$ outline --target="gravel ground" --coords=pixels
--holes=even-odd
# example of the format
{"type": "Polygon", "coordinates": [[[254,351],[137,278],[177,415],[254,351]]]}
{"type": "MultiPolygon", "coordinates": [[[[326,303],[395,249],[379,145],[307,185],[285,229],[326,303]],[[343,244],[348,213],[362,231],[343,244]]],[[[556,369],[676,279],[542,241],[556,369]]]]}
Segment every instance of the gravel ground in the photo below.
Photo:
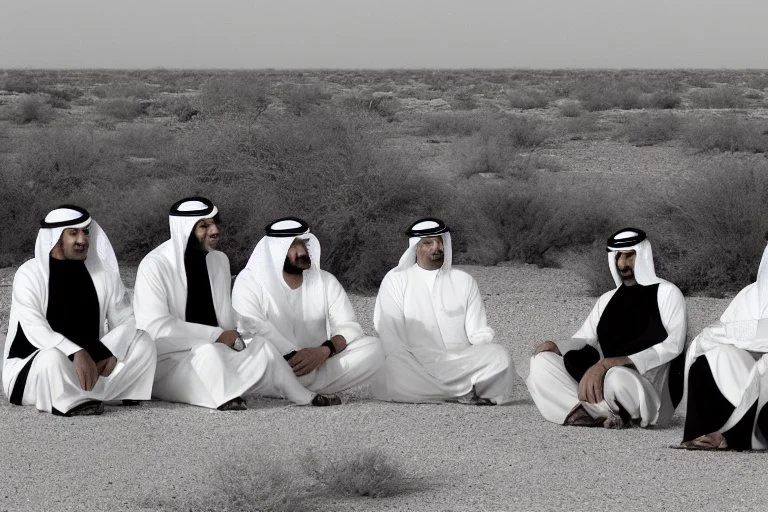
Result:
{"type": "MultiPolygon", "coordinates": [[[[514,403],[501,407],[475,407],[452,404],[430,405],[391,404],[372,401],[363,387],[346,394],[343,406],[326,409],[291,406],[277,400],[249,398],[249,411],[228,413],[154,401],[137,408],[109,407],[102,417],[64,419],[0,401],[0,511],[33,510],[140,510],[147,499],[184,500],[207,486],[216,467],[239,454],[254,454],[266,461],[293,467],[310,448],[329,451],[376,447],[401,463],[404,474],[418,484],[408,492],[388,498],[343,498],[310,488],[306,507],[327,510],[399,510],[434,511],[493,510],[649,510],[761,510],[768,497],[768,488],[763,487],[764,465],[761,454],[690,452],[668,449],[682,438],[682,419],[678,416],[668,429],[610,431],[561,427],[542,420],[520,380],[514,403]]],[[[595,299],[586,295],[586,286],[573,272],[522,265],[464,268],[478,279],[497,338],[511,350],[519,372],[526,374],[528,354],[538,340],[570,336],[585,318],[595,299]]],[[[718,316],[729,300],[695,297],[689,300],[689,333],[695,333],[718,316]]],[[[373,297],[352,297],[364,330],[372,332],[373,297]]],[[[5,330],[12,270],[0,270],[0,312],[5,330]]]]}

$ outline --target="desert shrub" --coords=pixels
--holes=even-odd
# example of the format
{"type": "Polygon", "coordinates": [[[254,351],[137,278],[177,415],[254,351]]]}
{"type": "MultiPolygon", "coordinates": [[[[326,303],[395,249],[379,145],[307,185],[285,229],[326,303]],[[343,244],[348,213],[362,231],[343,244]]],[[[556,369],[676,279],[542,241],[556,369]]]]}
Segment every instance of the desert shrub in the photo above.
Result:
{"type": "Polygon", "coordinates": [[[664,196],[662,203],[656,207],[660,220],[659,235],[654,246],[664,257],[657,260],[661,275],[675,283],[685,292],[734,292],[755,280],[759,262],[765,246],[765,235],[768,228],[768,165],[761,161],[750,163],[731,162],[704,170],[689,182],[684,182],[664,196]]]}
{"type": "Polygon", "coordinates": [[[137,156],[140,157],[157,157],[163,155],[166,150],[174,144],[174,137],[169,130],[161,126],[155,125],[129,124],[111,134],[112,149],[116,154],[137,156]]]}
{"type": "Polygon", "coordinates": [[[474,96],[474,87],[461,87],[454,92],[453,96],[450,100],[451,108],[458,110],[474,110],[477,106],[474,96]]]}
{"type": "Polygon", "coordinates": [[[760,153],[768,152],[768,136],[766,132],[768,128],[764,122],[742,119],[734,115],[724,116],[692,121],[687,124],[683,131],[683,140],[690,146],[702,150],[737,151],[760,153]]]}
{"type": "Polygon", "coordinates": [[[555,186],[549,180],[540,177],[524,181],[509,179],[487,186],[486,190],[479,191],[477,201],[487,218],[493,221],[496,232],[507,246],[507,258],[545,266],[556,265],[555,253],[560,250],[581,246],[588,246],[605,235],[614,221],[607,198],[603,192],[575,184],[555,186]]]}
{"type": "Polygon", "coordinates": [[[762,91],[768,88],[768,74],[764,74],[754,75],[750,76],[746,81],[746,86],[750,88],[762,91]]]}
{"type": "Polygon", "coordinates": [[[342,105],[347,109],[351,111],[362,111],[376,114],[390,121],[394,119],[395,114],[400,110],[401,106],[399,99],[389,95],[381,95],[375,94],[371,95],[359,94],[348,94],[343,96],[342,101],[342,105]]]}
{"type": "MultiPolygon", "coordinates": [[[[587,291],[590,296],[599,296],[615,287],[615,283],[612,276],[607,262],[605,244],[602,239],[598,239],[595,243],[581,252],[574,254],[571,258],[570,267],[574,269],[585,281],[587,286],[587,291]]],[[[657,262],[661,255],[657,250],[655,254],[657,262]]],[[[604,238],[607,238],[612,232],[606,232],[604,238]]],[[[654,233],[649,233],[650,238],[654,236],[654,233]]]]}
{"type": "Polygon", "coordinates": [[[3,166],[3,171],[0,175],[0,202],[3,206],[3,213],[7,223],[13,224],[13,229],[0,230],[0,267],[19,264],[33,256],[35,238],[37,233],[42,212],[46,206],[53,204],[54,196],[51,190],[34,190],[34,185],[20,168],[14,165],[9,165],[5,162],[0,162],[3,166]]]}
{"type": "Polygon", "coordinates": [[[584,139],[601,130],[599,123],[599,114],[595,112],[589,112],[573,118],[566,118],[563,127],[565,131],[569,136],[571,140],[579,140],[584,139]]]}
{"type": "Polygon", "coordinates": [[[543,122],[536,118],[520,116],[508,116],[503,123],[504,129],[515,146],[532,149],[538,147],[546,142],[550,137],[550,130],[543,122]]]}
{"type": "Polygon", "coordinates": [[[265,79],[258,75],[250,73],[238,73],[221,77],[216,77],[211,79],[203,85],[199,99],[201,106],[201,110],[205,115],[215,117],[229,116],[237,118],[244,117],[251,120],[255,120],[266,110],[270,103],[268,95],[268,85],[265,79]]]}
{"type": "Polygon", "coordinates": [[[150,99],[153,90],[146,84],[142,82],[129,81],[127,82],[119,82],[102,85],[97,86],[93,88],[92,93],[97,97],[102,99],[111,98],[122,98],[145,99],[150,99]]]}
{"type": "Polygon", "coordinates": [[[613,108],[617,108],[626,110],[642,108],[641,96],[641,92],[635,84],[628,83],[624,81],[597,79],[585,80],[576,85],[575,89],[576,97],[581,100],[582,106],[590,112],[608,110],[613,108]]]}
{"type": "Polygon", "coordinates": [[[5,76],[0,81],[0,89],[12,92],[26,94],[33,94],[41,91],[41,83],[32,76],[23,72],[7,72],[5,76]]]}
{"type": "Polygon", "coordinates": [[[721,86],[709,89],[701,89],[690,92],[690,98],[693,106],[700,108],[740,108],[746,106],[746,102],[740,89],[732,86],[721,86]]]}
{"type": "Polygon", "coordinates": [[[575,101],[565,101],[560,104],[559,108],[560,114],[564,117],[572,118],[579,117],[583,111],[581,107],[579,102],[575,101]]]}
{"type": "Polygon", "coordinates": [[[173,95],[164,95],[157,100],[152,102],[147,111],[148,114],[154,116],[170,116],[174,117],[180,122],[187,122],[193,119],[199,112],[192,104],[189,98],[185,96],[173,95]]]}
{"type": "Polygon", "coordinates": [[[281,97],[291,113],[297,116],[303,115],[324,101],[328,100],[331,97],[323,91],[322,87],[318,84],[288,84],[282,92],[281,97]]]}
{"type": "Polygon", "coordinates": [[[100,114],[120,120],[132,120],[142,115],[146,110],[148,104],[143,104],[131,99],[124,98],[105,99],[97,103],[96,109],[100,114]]]}
{"type": "Polygon", "coordinates": [[[660,91],[641,97],[641,103],[645,108],[662,109],[673,109],[679,106],[682,100],[678,94],[667,91],[660,91]]]}
{"type": "Polygon", "coordinates": [[[431,136],[438,135],[445,136],[450,135],[469,136],[481,130],[484,126],[497,122],[494,118],[487,114],[459,112],[433,112],[424,114],[420,117],[421,125],[417,134],[424,136],[431,136]]]}
{"type": "Polygon", "coordinates": [[[659,115],[655,115],[644,113],[630,117],[626,126],[621,131],[621,135],[634,144],[640,146],[650,145],[671,140],[677,136],[680,124],[678,119],[674,114],[670,113],[659,115]]]}
{"type": "Polygon", "coordinates": [[[142,507],[154,510],[181,512],[253,512],[291,512],[299,510],[313,511],[318,509],[309,500],[309,493],[296,481],[301,475],[276,463],[259,457],[237,454],[226,458],[226,462],[214,466],[207,482],[193,492],[185,493],[177,499],[158,499],[159,492],[144,497],[142,507]]]}
{"type": "Polygon", "coordinates": [[[764,97],[762,92],[758,91],[748,91],[743,94],[743,97],[746,99],[760,100],[764,97]]]}
{"type": "Polygon", "coordinates": [[[343,449],[325,453],[314,451],[309,452],[304,456],[303,467],[308,476],[325,485],[333,494],[369,497],[374,498],[393,496],[407,491],[411,485],[404,476],[401,467],[390,457],[378,449],[367,449],[360,451],[354,451],[350,449],[343,449]]]}
{"type": "Polygon", "coordinates": [[[36,94],[27,96],[19,100],[12,111],[11,118],[14,122],[21,124],[33,123],[47,123],[53,120],[55,116],[53,109],[46,101],[45,96],[36,94]]]}
{"type": "Polygon", "coordinates": [[[507,96],[510,106],[514,108],[526,109],[543,108],[547,106],[549,100],[545,94],[537,90],[528,88],[522,89],[515,89],[508,91],[507,96]]]}

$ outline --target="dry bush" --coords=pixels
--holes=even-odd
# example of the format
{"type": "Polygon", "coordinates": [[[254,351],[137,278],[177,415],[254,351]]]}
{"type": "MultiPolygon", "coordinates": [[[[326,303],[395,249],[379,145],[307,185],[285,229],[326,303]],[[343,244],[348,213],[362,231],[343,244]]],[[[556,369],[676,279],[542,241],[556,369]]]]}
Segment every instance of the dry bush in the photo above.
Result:
{"type": "Polygon", "coordinates": [[[496,122],[495,118],[486,113],[446,112],[434,112],[424,114],[420,116],[421,126],[417,133],[422,136],[433,136],[437,135],[444,136],[456,135],[463,136],[468,136],[480,131],[483,127],[496,122]]]}
{"type": "Polygon", "coordinates": [[[522,89],[514,89],[507,92],[507,96],[510,106],[514,108],[526,109],[545,108],[549,102],[549,98],[543,93],[535,89],[524,88],[522,89]]]}
{"type": "Polygon", "coordinates": [[[210,473],[209,480],[203,485],[203,489],[197,489],[193,492],[185,493],[177,499],[158,498],[162,491],[154,493],[144,498],[141,506],[154,510],[180,512],[292,512],[299,510],[308,511],[318,510],[309,500],[310,497],[305,489],[297,484],[297,475],[273,462],[264,460],[260,457],[239,454],[215,466],[210,473]]]}
{"type": "Polygon", "coordinates": [[[667,91],[658,91],[641,97],[641,105],[646,108],[659,109],[673,109],[679,106],[682,100],[678,94],[667,91]]]}
{"type": "Polygon", "coordinates": [[[625,127],[620,130],[620,136],[624,137],[630,142],[638,146],[644,146],[651,145],[672,140],[677,136],[680,128],[680,123],[677,117],[671,113],[667,113],[659,115],[643,113],[630,117],[625,127]]]}
{"type": "Polygon", "coordinates": [[[199,100],[203,114],[213,117],[222,117],[245,118],[253,122],[268,108],[270,101],[268,94],[268,84],[265,78],[255,73],[242,72],[220,77],[216,77],[211,79],[203,85],[199,100]]]}
{"type": "Polygon", "coordinates": [[[362,451],[355,451],[351,449],[342,449],[324,453],[309,451],[303,459],[303,468],[307,475],[326,486],[333,494],[377,498],[392,496],[409,492],[412,484],[405,478],[401,466],[394,460],[379,449],[368,448],[362,451]]]}
{"type": "Polygon", "coordinates": [[[38,123],[43,124],[51,122],[54,118],[55,114],[52,107],[47,103],[46,98],[42,95],[37,94],[27,96],[19,100],[12,110],[9,118],[14,122],[19,124],[38,123]]]}
{"type": "Polygon", "coordinates": [[[375,113],[391,122],[397,113],[401,108],[401,103],[399,99],[393,96],[388,95],[366,94],[347,94],[342,97],[342,106],[346,109],[352,112],[360,112],[375,113]]]}
{"type": "Polygon", "coordinates": [[[765,122],[759,121],[742,119],[734,115],[724,116],[700,120],[690,121],[683,130],[683,140],[690,146],[702,150],[736,151],[760,153],[768,152],[768,127],[765,122]]]}
{"type": "Polygon", "coordinates": [[[700,108],[741,108],[747,105],[741,89],[731,86],[720,86],[709,89],[702,89],[696,90],[690,93],[690,98],[693,106],[700,108]]]}
{"type": "Polygon", "coordinates": [[[12,72],[14,71],[7,71],[2,79],[0,79],[0,90],[24,94],[32,94],[41,92],[42,86],[39,80],[29,74],[22,71],[12,72]]]}
{"type": "Polygon", "coordinates": [[[125,98],[113,98],[99,101],[96,106],[96,110],[101,114],[107,116],[120,120],[126,121],[135,119],[145,113],[148,104],[144,104],[134,100],[125,98]]]}
{"type": "Polygon", "coordinates": [[[462,87],[455,91],[449,102],[452,108],[458,110],[474,110],[477,106],[474,95],[474,86],[469,87],[462,87]]]}
{"type": "Polygon", "coordinates": [[[639,85],[625,80],[603,78],[598,76],[579,81],[574,87],[575,96],[581,100],[583,107],[590,112],[608,110],[614,108],[626,110],[642,108],[641,95],[643,91],[639,85]]]}
{"type": "Polygon", "coordinates": [[[192,120],[199,112],[192,104],[189,98],[185,96],[171,95],[165,95],[158,100],[153,102],[148,110],[149,114],[155,116],[170,116],[174,117],[180,122],[187,122],[192,120]]]}
{"type": "Polygon", "coordinates": [[[142,82],[129,81],[125,82],[114,82],[109,84],[93,87],[92,94],[101,99],[112,98],[150,99],[153,90],[146,84],[142,82]]]}
{"type": "Polygon", "coordinates": [[[657,209],[660,234],[655,245],[661,256],[657,259],[661,275],[678,285],[685,292],[706,292],[710,294],[724,292],[735,292],[755,279],[761,256],[765,247],[765,235],[768,228],[768,164],[762,161],[750,163],[734,162],[704,170],[690,182],[684,182],[665,196],[657,209]]]}
{"type": "Polygon", "coordinates": [[[574,118],[578,117],[583,113],[583,109],[578,101],[565,101],[560,104],[559,109],[560,114],[564,117],[570,118],[574,118]]]}
{"type": "Polygon", "coordinates": [[[330,95],[326,93],[319,84],[288,84],[283,89],[279,95],[291,113],[297,116],[305,115],[323,102],[330,99],[330,95]]]}

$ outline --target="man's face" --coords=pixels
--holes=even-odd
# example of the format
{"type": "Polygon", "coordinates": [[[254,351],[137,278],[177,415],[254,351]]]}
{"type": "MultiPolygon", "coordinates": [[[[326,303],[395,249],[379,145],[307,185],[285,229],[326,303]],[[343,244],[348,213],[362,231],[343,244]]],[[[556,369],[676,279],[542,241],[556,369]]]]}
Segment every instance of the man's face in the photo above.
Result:
{"type": "Polygon", "coordinates": [[[216,249],[220,238],[220,231],[216,223],[213,219],[200,219],[195,225],[193,231],[194,235],[199,242],[202,249],[209,251],[216,249]]]}
{"type": "Polygon", "coordinates": [[[416,254],[417,264],[422,268],[429,270],[435,270],[442,267],[444,260],[444,253],[443,240],[441,236],[423,238],[417,243],[416,250],[416,254]]]}
{"type": "Polygon", "coordinates": [[[89,246],[89,227],[83,228],[68,228],[64,229],[59,240],[50,253],[54,258],[62,260],[73,260],[84,261],[87,257],[89,246]]]}
{"type": "Polygon", "coordinates": [[[634,268],[636,256],[636,253],[633,249],[632,251],[622,252],[617,252],[616,257],[616,266],[623,283],[627,286],[632,286],[637,284],[634,273],[634,268]]]}
{"type": "Polygon", "coordinates": [[[300,238],[295,238],[288,250],[284,264],[284,271],[291,274],[300,274],[311,267],[311,259],[307,247],[307,240],[300,238]]]}

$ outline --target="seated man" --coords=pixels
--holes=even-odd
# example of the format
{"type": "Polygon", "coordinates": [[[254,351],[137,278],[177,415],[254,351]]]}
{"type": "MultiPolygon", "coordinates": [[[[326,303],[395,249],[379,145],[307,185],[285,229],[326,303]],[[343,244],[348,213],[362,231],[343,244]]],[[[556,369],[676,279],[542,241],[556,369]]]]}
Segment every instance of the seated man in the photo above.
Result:
{"type": "Polygon", "coordinates": [[[143,333],[136,330],[130,300],[121,280],[115,255],[108,238],[86,210],[76,206],[63,205],[50,212],[41,223],[35,246],[35,257],[20,266],[14,278],[8,333],[4,354],[3,388],[11,403],[18,405],[35,405],[38,410],[66,416],[102,414],[104,401],[123,399],[125,404],[136,405],[136,401],[150,399],[156,357],[153,342],[143,333]]]}
{"type": "Polygon", "coordinates": [[[683,440],[680,447],[690,449],[768,449],[768,409],[764,406],[768,398],[768,300],[768,247],[763,254],[756,281],[742,289],[729,305],[718,321],[706,328],[693,340],[686,357],[687,391],[687,411],[683,440]]]}
{"type": "Polygon", "coordinates": [[[164,400],[185,403],[222,410],[243,410],[247,408],[242,395],[250,392],[285,397],[297,404],[325,405],[326,397],[318,397],[319,403],[313,402],[316,395],[301,386],[280,354],[264,339],[249,339],[247,349],[236,328],[231,303],[231,276],[228,257],[216,249],[220,236],[217,220],[218,209],[206,198],[193,197],[178,201],[171,208],[169,218],[171,238],[149,253],[139,265],[135,288],[135,312],[138,327],[150,334],[157,346],[158,361],[154,383],[153,396],[164,400]]]}
{"type": "Polygon", "coordinates": [[[531,361],[528,388],[539,410],[547,420],[566,425],[620,428],[637,422],[642,427],[667,423],[682,395],[682,380],[670,379],[670,365],[684,350],[686,331],[686,312],[684,298],[676,286],[656,276],[650,243],[642,230],[628,228],[619,231],[607,240],[608,263],[617,287],[600,296],[583,326],[570,340],[557,342],[547,341],[538,346],[531,361]]]}
{"type": "Polygon", "coordinates": [[[375,397],[382,400],[405,402],[427,402],[456,401],[481,405],[503,404],[511,401],[514,379],[514,367],[508,352],[502,345],[493,342],[494,332],[487,323],[484,305],[475,280],[465,272],[452,268],[451,236],[448,227],[438,219],[425,218],[417,221],[408,229],[409,245],[398,265],[384,277],[377,298],[374,315],[374,324],[382,340],[386,356],[384,366],[374,379],[372,390],[375,397]]]}
{"type": "MultiPolygon", "coordinates": [[[[302,385],[314,392],[331,395],[364,382],[377,371],[383,359],[383,355],[378,338],[364,336],[345,291],[334,276],[320,268],[320,246],[316,237],[310,233],[307,223],[300,219],[289,217],[274,221],[266,227],[266,235],[258,243],[244,270],[239,274],[235,282],[232,299],[238,327],[242,332],[268,339],[289,363],[302,385]]],[[[341,403],[337,396],[331,396],[333,403],[341,403]]]]}

